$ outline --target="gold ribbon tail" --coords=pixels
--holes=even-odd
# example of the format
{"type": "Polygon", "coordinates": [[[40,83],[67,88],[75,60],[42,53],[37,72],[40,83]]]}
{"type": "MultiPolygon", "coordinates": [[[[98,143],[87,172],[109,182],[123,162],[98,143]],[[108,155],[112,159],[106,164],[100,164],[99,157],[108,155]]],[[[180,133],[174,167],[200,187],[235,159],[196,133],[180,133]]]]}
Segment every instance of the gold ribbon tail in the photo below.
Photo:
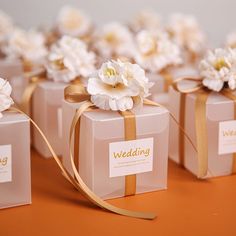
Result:
{"type": "Polygon", "coordinates": [[[196,136],[198,155],[198,178],[203,178],[207,175],[208,169],[208,138],[207,133],[206,110],[206,103],[210,92],[208,91],[203,90],[197,93],[197,97],[195,103],[195,122],[196,136]]]}
{"type": "Polygon", "coordinates": [[[184,134],[185,133],[181,132],[180,127],[185,128],[185,121],[186,103],[186,94],[184,93],[180,93],[180,102],[179,119],[179,164],[182,166],[184,166],[185,162],[185,139],[184,134]]]}
{"type": "Polygon", "coordinates": [[[8,109],[8,111],[13,112],[17,112],[21,114],[26,115],[30,121],[34,126],[40,134],[44,140],[48,147],[53,157],[60,169],[61,169],[62,173],[69,182],[77,189],[78,189],[77,184],[68,172],[64,167],[60,160],[56,154],[54,150],[46,137],[43,132],[38,126],[29,116],[19,109],[14,107],[12,107],[8,109]]]}

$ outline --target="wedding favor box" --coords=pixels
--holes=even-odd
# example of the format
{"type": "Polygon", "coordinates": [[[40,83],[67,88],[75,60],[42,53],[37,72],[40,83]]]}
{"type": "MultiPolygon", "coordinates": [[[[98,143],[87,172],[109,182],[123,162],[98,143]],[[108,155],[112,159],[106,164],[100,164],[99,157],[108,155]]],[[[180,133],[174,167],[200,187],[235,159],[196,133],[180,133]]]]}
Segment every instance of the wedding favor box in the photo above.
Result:
{"type": "MultiPolygon", "coordinates": [[[[236,140],[235,135],[224,135],[228,133],[235,134],[236,126],[234,119],[234,102],[216,92],[212,92],[209,96],[206,105],[206,121],[208,141],[207,145],[208,147],[208,173],[205,178],[229,175],[232,173],[233,163],[233,152],[236,152],[235,144],[236,140]]],[[[183,163],[184,167],[195,175],[198,175],[198,161],[197,153],[194,149],[189,140],[184,135],[184,157],[179,155],[180,131],[179,126],[171,119],[170,126],[171,133],[170,137],[169,158],[180,164],[181,158],[184,158],[183,163]]],[[[196,138],[195,115],[196,94],[187,94],[186,97],[185,110],[185,114],[184,118],[185,122],[184,129],[186,133],[190,138],[196,148],[196,138]]],[[[180,93],[172,89],[170,91],[170,101],[169,108],[171,112],[179,122],[180,112],[180,93]]]]}
{"type": "MultiPolygon", "coordinates": [[[[38,84],[38,85],[33,95],[32,104],[32,116],[34,120],[42,130],[46,136],[53,147],[57,155],[62,155],[62,102],[64,95],[64,89],[68,84],[50,81],[46,81],[38,84]]],[[[33,138],[33,144],[36,149],[43,157],[48,158],[52,156],[46,144],[43,140],[38,132],[37,133],[34,127],[33,138]]]]}
{"type": "MultiPolygon", "coordinates": [[[[89,188],[96,194],[103,199],[108,199],[125,196],[126,176],[130,176],[136,175],[136,193],[143,193],[167,188],[167,171],[169,124],[169,113],[166,109],[158,107],[145,105],[141,108],[134,111],[136,122],[136,140],[124,141],[125,130],[124,129],[124,118],[118,112],[112,111],[105,111],[99,109],[83,113],[80,124],[79,151],[79,157],[75,156],[75,163],[79,163],[77,167],[82,178],[89,188]]],[[[69,135],[71,123],[76,110],[81,106],[77,103],[69,103],[63,100],[63,163],[70,173],[72,171],[69,154],[69,135]]]]}
{"type": "Polygon", "coordinates": [[[198,70],[192,65],[184,65],[186,66],[181,66],[172,68],[167,71],[167,72],[159,74],[152,73],[148,73],[147,76],[150,80],[150,81],[154,83],[153,87],[150,88],[150,91],[151,95],[150,99],[163,105],[168,106],[169,102],[169,97],[168,92],[173,81],[181,77],[186,75],[186,74],[190,76],[195,76],[198,74],[198,70]]]}
{"type": "Polygon", "coordinates": [[[12,207],[20,205],[31,204],[31,186],[30,153],[30,124],[29,120],[26,116],[19,114],[7,112],[3,112],[3,116],[0,120],[0,187],[0,209],[3,208],[12,207]]]}
{"type": "Polygon", "coordinates": [[[23,87],[22,80],[24,72],[23,73],[23,68],[22,64],[20,60],[9,60],[4,59],[0,60],[0,77],[3,78],[7,79],[11,84],[13,88],[14,88],[11,96],[12,96],[14,100],[19,100],[20,97],[22,93],[23,87]]]}
{"type": "MultiPolygon", "coordinates": [[[[153,73],[147,73],[147,77],[148,77],[150,82],[153,82],[153,86],[150,89],[150,99],[163,105],[167,105],[168,103],[168,90],[170,85],[171,84],[166,81],[165,80],[161,74],[153,73]]],[[[168,75],[169,79],[172,79],[171,75],[169,73],[168,75]]]]}
{"type": "Polygon", "coordinates": [[[23,69],[22,64],[20,61],[21,60],[11,60],[1,59],[0,62],[0,76],[9,80],[13,77],[19,75],[23,73],[23,69]]]}

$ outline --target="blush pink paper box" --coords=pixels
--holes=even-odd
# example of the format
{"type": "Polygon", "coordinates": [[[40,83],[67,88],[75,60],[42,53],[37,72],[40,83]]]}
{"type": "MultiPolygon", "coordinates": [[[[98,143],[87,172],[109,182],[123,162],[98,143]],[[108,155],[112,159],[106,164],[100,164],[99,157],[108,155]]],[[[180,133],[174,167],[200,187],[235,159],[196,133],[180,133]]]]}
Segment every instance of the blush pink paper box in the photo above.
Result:
{"type": "MultiPolygon", "coordinates": [[[[68,84],[47,81],[39,84],[35,91],[33,95],[32,108],[32,115],[34,120],[42,130],[46,136],[53,147],[57,155],[62,155],[62,101],[64,97],[64,89],[68,84]]],[[[43,140],[38,132],[34,128],[33,139],[33,144],[36,149],[43,157],[48,158],[52,156],[47,146],[43,140]]]]}
{"type": "MultiPolygon", "coordinates": [[[[221,122],[234,120],[234,102],[217,93],[212,92],[208,98],[206,107],[207,113],[207,121],[208,143],[208,173],[206,178],[213,177],[229,175],[232,173],[233,157],[233,153],[225,154],[219,154],[219,126],[221,122]]],[[[188,94],[186,99],[185,125],[184,129],[191,139],[196,147],[195,117],[195,112],[194,110],[196,97],[195,94],[188,94]]],[[[176,123],[175,124],[172,119],[170,123],[170,128],[171,132],[170,134],[169,157],[174,161],[178,163],[180,162],[179,153],[179,129],[176,123]]],[[[185,137],[184,143],[185,146],[184,151],[185,155],[184,166],[187,169],[195,175],[197,175],[198,171],[198,165],[197,154],[196,152],[188,140],[185,137]]],[[[172,89],[171,89],[169,93],[170,97],[169,111],[179,120],[180,99],[180,94],[172,89]]]]}
{"type": "Polygon", "coordinates": [[[23,88],[22,81],[23,73],[23,68],[22,64],[20,60],[9,60],[4,59],[0,60],[0,77],[6,79],[10,82],[13,89],[11,97],[16,101],[19,101],[19,99],[21,96],[23,88]]]}
{"type": "MultiPolygon", "coordinates": [[[[112,167],[113,163],[111,157],[111,148],[119,142],[124,141],[124,118],[117,112],[99,110],[95,111],[85,112],[81,118],[81,123],[79,157],[79,172],[82,178],[90,189],[103,199],[109,199],[124,196],[125,184],[125,176],[119,176],[119,172],[116,177],[111,177],[114,173],[112,167]]],[[[153,139],[153,148],[150,149],[153,153],[152,169],[144,173],[137,173],[136,193],[141,193],[159,190],[167,188],[167,172],[168,150],[169,122],[169,112],[163,108],[148,106],[144,106],[142,109],[135,111],[136,119],[137,139],[140,144],[135,144],[131,143],[131,148],[134,149],[147,142],[153,139]]],[[[63,163],[70,173],[71,171],[71,165],[69,157],[69,132],[72,119],[77,108],[79,108],[79,104],[74,104],[63,101],[63,163]]],[[[124,144],[118,143],[118,150],[124,144]]],[[[141,169],[136,165],[136,172],[141,169]]],[[[127,160],[128,163],[132,165],[132,161],[127,160]]]]}
{"type": "MultiPolygon", "coordinates": [[[[148,73],[147,76],[149,78],[150,82],[153,82],[154,84],[152,88],[150,90],[151,95],[150,99],[154,101],[163,105],[168,106],[169,102],[169,97],[168,92],[165,91],[165,82],[163,76],[159,74],[152,73],[148,73]]],[[[195,67],[186,65],[187,66],[183,66],[170,69],[169,72],[173,80],[183,76],[193,76],[198,75],[198,72],[196,68],[195,67]]]]}
{"type": "Polygon", "coordinates": [[[0,120],[0,209],[3,208],[12,207],[20,205],[31,204],[31,184],[30,161],[30,124],[29,120],[26,116],[19,114],[7,112],[3,112],[3,116],[0,120]]]}

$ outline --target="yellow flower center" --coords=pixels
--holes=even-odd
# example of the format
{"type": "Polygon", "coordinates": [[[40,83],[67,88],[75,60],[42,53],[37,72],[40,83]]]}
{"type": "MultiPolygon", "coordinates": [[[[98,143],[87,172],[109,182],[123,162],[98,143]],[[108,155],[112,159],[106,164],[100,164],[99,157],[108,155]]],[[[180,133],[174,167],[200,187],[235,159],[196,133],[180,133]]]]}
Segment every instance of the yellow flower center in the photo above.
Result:
{"type": "Polygon", "coordinates": [[[63,62],[63,59],[60,59],[53,61],[53,63],[57,68],[58,70],[62,70],[65,69],[65,66],[63,62]]]}
{"type": "Polygon", "coordinates": [[[155,39],[150,39],[150,43],[151,45],[148,50],[144,53],[144,56],[148,56],[146,57],[151,56],[156,53],[157,53],[158,49],[158,45],[155,39]]]}
{"type": "Polygon", "coordinates": [[[113,77],[118,75],[117,71],[113,68],[106,68],[104,71],[104,75],[108,77],[113,77]]]}
{"type": "Polygon", "coordinates": [[[80,27],[82,23],[82,17],[75,12],[76,13],[71,13],[71,15],[70,16],[66,16],[68,17],[64,23],[64,27],[70,30],[72,30],[76,29],[80,27]]]}
{"type": "Polygon", "coordinates": [[[214,65],[214,68],[219,71],[220,70],[224,67],[229,68],[228,64],[226,62],[223,58],[221,58],[217,60],[214,65]]]}
{"type": "Polygon", "coordinates": [[[230,45],[229,46],[233,49],[235,49],[236,47],[236,42],[235,42],[230,45]]]}
{"type": "Polygon", "coordinates": [[[114,33],[109,33],[105,35],[105,40],[109,43],[114,45],[117,44],[118,41],[116,35],[115,37],[114,33]]]}

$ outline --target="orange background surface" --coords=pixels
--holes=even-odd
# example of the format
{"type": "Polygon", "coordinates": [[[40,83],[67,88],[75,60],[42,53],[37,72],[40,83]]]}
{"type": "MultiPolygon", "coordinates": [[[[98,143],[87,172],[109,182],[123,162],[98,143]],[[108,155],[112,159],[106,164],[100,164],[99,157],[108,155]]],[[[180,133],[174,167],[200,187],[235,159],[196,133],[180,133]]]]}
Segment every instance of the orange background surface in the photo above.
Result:
{"type": "Polygon", "coordinates": [[[45,236],[49,235],[56,236],[64,235],[68,236],[113,235],[125,236],[142,235],[156,235],[163,236],[167,235],[210,236],[236,236],[236,175],[232,176],[217,178],[206,181],[198,180],[188,172],[169,161],[169,171],[168,190],[138,195],[108,201],[114,205],[132,210],[147,211],[152,211],[157,213],[158,217],[152,221],[129,218],[106,212],[94,206],[90,203],[68,183],[61,174],[56,164],[52,159],[48,160],[42,158],[34,151],[32,151],[32,190],[33,204],[31,205],[6,209],[0,211],[0,235],[3,236],[15,235],[24,236],[30,235],[34,236],[41,235],[45,236]]]}

